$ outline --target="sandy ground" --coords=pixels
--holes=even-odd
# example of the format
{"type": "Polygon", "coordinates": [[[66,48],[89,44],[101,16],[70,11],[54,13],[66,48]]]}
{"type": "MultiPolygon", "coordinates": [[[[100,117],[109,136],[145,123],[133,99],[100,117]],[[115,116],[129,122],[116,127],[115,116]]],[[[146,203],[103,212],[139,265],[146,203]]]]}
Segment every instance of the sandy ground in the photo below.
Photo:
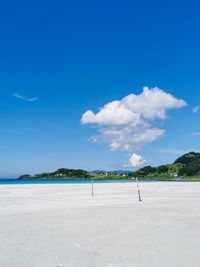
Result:
{"type": "Polygon", "coordinates": [[[91,197],[91,184],[60,184],[16,185],[0,185],[0,267],[90,267],[94,266],[102,267],[106,266],[111,267],[149,267],[200,267],[200,183],[162,182],[148,182],[140,184],[143,201],[139,204],[135,183],[95,184],[95,197],[91,197]]]}

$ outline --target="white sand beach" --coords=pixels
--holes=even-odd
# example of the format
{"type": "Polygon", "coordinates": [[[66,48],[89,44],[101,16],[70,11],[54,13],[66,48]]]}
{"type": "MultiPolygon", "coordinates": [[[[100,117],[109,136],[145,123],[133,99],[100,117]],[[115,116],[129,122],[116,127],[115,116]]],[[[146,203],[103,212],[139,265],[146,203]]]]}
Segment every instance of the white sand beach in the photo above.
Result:
{"type": "Polygon", "coordinates": [[[95,196],[91,198],[91,184],[48,184],[0,185],[0,267],[97,267],[184,267],[200,267],[200,182],[145,182],[140,185],[143,201],[139,203],[135,183],[112,183],[94,184],[95,196]]]}

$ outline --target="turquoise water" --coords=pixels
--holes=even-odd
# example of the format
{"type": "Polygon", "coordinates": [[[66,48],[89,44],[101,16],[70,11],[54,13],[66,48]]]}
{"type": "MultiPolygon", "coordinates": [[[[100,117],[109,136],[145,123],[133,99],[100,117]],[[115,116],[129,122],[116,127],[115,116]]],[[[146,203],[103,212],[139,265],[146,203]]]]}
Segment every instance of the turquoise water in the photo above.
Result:
{"type": "MultiPolygon", "coordinates": [[[[50,179],[46,180],[42,179],[29,180],[29,179],[20,180],[14,179],[0,179],[0,185],[5,184],[77,184],[79,183],[84,184],[91,183],[91,180],[75,179],[61,180],[63,179],[50,179]]],[[[122,179],[124,180],[106,180],[103,179],[99,180],[94,180],[94,183],[119,183],[125,182],[123,183],[130,182],[134,182],[134,180],[122,179]]]]}
{"type": "MultiPolygon", "coordinates": [[[[0,179],[0,185],[7,184],[86,184],[91,183],[91,180],[89,179],[83,180],[85,179],[69,179],[65,180],[61,179],[46,179],[48,180],[40,179],[31,179],[33,180],[26,179],[22,180],[14,179],[0,179]]],[[[103,179],[96,179],[95,178],[94,183],[120,183],[135,182],[135,180],[129,179],[109,179],[111,180],[103,179]]],[[[139,182],[188,182],[186,181],[179,181],[159,180],[139,180],[139,182]]]]}

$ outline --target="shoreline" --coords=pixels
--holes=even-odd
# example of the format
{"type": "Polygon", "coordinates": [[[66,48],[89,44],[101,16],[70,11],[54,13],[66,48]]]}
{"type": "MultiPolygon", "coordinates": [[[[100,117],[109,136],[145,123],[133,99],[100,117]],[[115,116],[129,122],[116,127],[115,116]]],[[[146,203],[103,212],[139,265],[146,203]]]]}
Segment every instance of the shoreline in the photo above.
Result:
{"type": "MultiPolygon", "coordinates": [[[[46,178],[40,179],[11,179],[7,178],[9,179],[0,179],[0,185],[8,184],[89,184],[93,181],[93,183],[101,184],[106,183],[136,183],[136,179],[102,179],[85,179],[81,178],[81,179],[76,178],[58,179],[44,179],[46,178]]],[[[169,183],[169,182],[173,183],[174,182],[176,183],[181,182],[179,183],[188,182],[200,182],[200,178],[199,180],[193,179],[195,180],[189,179],[138,179],[139,183],[144,183],[151,182],[149,183],[161,182],[165,182],[169,183]]]]}

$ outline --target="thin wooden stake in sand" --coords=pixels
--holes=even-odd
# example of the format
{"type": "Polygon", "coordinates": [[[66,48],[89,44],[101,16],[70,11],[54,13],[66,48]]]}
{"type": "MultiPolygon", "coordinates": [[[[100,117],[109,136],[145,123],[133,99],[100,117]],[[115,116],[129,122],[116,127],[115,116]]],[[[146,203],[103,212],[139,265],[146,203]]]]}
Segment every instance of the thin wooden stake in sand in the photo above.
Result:
{"type": "Polygon", "coordinates": [[[141,202],[142,200],[139,187],[138,178],[136,176],[137,189],[139,201],[141,202]]]}
{"type": "Polygon", "coordinates": [[[94,190],[93,179],[91,180],[92,188],[92,198],[94,195],[94,190]]]}

